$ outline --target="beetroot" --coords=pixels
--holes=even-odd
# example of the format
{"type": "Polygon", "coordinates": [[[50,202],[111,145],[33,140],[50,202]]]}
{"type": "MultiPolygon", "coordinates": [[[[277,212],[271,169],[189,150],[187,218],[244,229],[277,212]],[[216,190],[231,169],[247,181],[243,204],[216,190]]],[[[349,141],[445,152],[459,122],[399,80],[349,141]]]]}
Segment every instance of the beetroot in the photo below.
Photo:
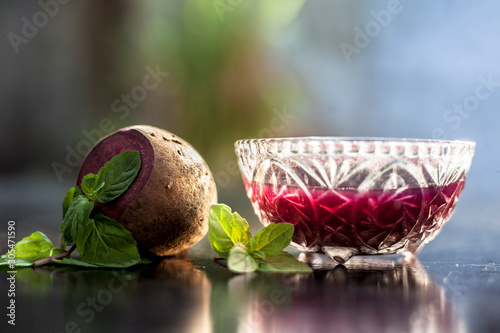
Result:
{"type": "Polygon", "coordinates": [[[198,153],[184,140],[167,131],[152,126],[132,126],[118,131],[107,136],[97,143],[82,163],[77,182],[79,187],[84,176],[89,173],[97,173],[100,168],[114,156],[126,150],[138,150],[141,158],[141,167],[137,176],[128,189],[116,200],[106,203],[96,203],[95,212],[99,212],[119,222],[132,233],[143,255],[151,254],[159,256],[172,255],[188,248],[201,239],[208,232],[208,214],[210,205],[217,202],[216,186],[212,175],[207,165],[198,153]]]}

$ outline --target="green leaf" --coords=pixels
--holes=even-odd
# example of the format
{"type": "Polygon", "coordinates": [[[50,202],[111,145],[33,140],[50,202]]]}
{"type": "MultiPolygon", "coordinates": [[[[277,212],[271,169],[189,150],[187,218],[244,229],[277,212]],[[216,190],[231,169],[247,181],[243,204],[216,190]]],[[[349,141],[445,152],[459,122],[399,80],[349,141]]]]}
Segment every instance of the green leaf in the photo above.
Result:
{"type": "Polygon", "coordinates": [[[54,259],[50,262],[52,263],[68,265],[86,267],[100,267],[96,265],[95,265],[79,260],[71,258],[65,257],[66,258],[58,259],[54,259]]]}
{"type": "MultiPolygon", "coordinates": [[[[61,245],[60,245],[62,249],[66,248],[67,245],[66,244],[64,240],[64,237],[62,237],[61,240],[61,245]]],[[[62,223],[60,229],[62,233],[61,227],[63,227],[62,223]]]]}
{"type": "Polygon", "coordinates": [[[31,265],[34,261],[45,258],[49,256],[53,247],[53,245],[49,238],[43,233],[39,231],[33,233],[29,236],[24,238],[20,241],[16,243],[14,247],[7,253],[0,257],[0,265],[5,265],[10,264],[8,254],[10,253],[14,254],[15,258],[15,266],[27,266],[31,265]]]}
{"type": "MultiPolygon", "coordinates": [[[[23,267],[30,267],[32,266],[34,261],[25,259],[15,259],[15,263],[13,265],[16,267],[14,268],[23,267]]],[[[0,256],[0,267],[10,265],[9,259],[6,257],[2,256],[1,258],[0,256]]],[[[7,268],[10,270],[12,270],[12,268],[7,268]]]]}
{"type": "Polygon", "coordinates": [[[275,256],[265,259],[258,259],[258,266],[259,264],[258,270],[262,272],[292,273],[311,273],[313,270],[306,264],[298,260],[293,256],[286,252],[282,252],[275,256]]]}
{"type": "Polygon", "coordinates": [[[52,256],[60,254],[66,252],[66,250],[62,248],[53,248],[51,251],[49,256],[52,256]]]}
{"type": "MultiPolygon", "coordinates": [[[[64,258],[60,259],[53,259],[51,263],[61,264],[71,266],[88,267],[97,268],[102,267],[79,260],[67,257],[64,258]]],[[[152,263],[152,261],[147,259],[142,259],[138,262],[137,263],[138,265],[142,264],[146,265],[152,263]]]]}
{"type": "Polygon", "coordinates": [[[249,251],[244,244],[240,243],[236,243],[232,248],[229,253],[228,262],[228,268],[232,271],[240,273],[244,273],[251,272],[255,271],[259,265],[255,259],[251,255],[249,251]]]}
{"type": "Polygon", "coordinates": [[[85,175],[82,180],[81,187],[83,192],[91,201],[95,201],[98,196],[105,185],[105,183],[98,183],[98,180],[97,175],[90,173],[86,175],[85,175]]]}
{"type": "Polygon", "coordinates": [[[136,177],[141,166],[140,155],[138,151],[125,151],[115,156],[100,169],[97,175],[97,184],[105,184],[93,195],[98,202],[105,203],[113,200],[117,198],[126,191],[136,177]]]}
{"type": "Polygon", "coordinates": [[[80,190],[77,186],[72,186],[67,192],[63,201],[63,205],[62,203],[63,209],[63,219],[66,214],[69,207],[74,198],[82,194],[80,190]]]}
{"type": "Polygon", "coordinates": [[[259,231],[253,238],[254,241],[251,242],[251,250],[254,255],[259,258],[268,258],[277,255],[290,244],[294,230],[294,225],[287,223],[272,223],[259,231]]]}
{"type": "Polygon", "coordinates": [[[248,223],[237,213],[232,213],[230,208],[228,206],[221,204],[217,204],[210,207],[209,216],[209,237],[213,250],[219,255],[224,258],[227,258],[231,249],[236,243],[240,242],[247,246],[251,238],[248,223]]]}
{"type": "MultiPolygon", "coordinates": [[[[80,260],[73,259],[69,257],[63,257],[65,258],[57,259],[52,259],[50,263],[47,264],[60,264],[77,266],[88,267],[98,267],[98,266],[87,263],[80,260]]],[[[61,248],[53,248],[51,251],[50,256],[56,255],[59,254],[66,252],[66,250],[61,248]]]]}
{"type": "Polygon", "coordinates": [[[63,238],[65,243],[70,246],[74,244],[83,230],[92,210],[94,206],[94,203],[89,201],[89,200],[81,194],[72,201],[64,218],[63,223],[63,238]]]}
{"type": "Polygon", "coordinates": [[[138,263],[141,259],[134,239],[131,233],[124,228],[121,224],[103,215],[99,214],[92,219],[89,219],[84,229],[76,241],[78,251],[82,261],[99,266],[112,267],[128,267],[138,263]]]}
{"type": "Polygon", "coordinates": [[[81,184],[81,188],[84,194],[90,199],[90,195],[97,187],[97,175],[92,173],[89,173],[83,177],[81,184]]]}

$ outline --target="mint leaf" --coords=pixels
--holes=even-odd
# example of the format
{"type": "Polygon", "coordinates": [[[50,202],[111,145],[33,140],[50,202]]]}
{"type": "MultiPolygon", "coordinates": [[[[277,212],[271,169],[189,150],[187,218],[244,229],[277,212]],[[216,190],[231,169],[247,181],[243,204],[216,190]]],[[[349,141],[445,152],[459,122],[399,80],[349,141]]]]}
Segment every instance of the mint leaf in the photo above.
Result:
{"type": "Polygon", "coordinates": [[[66,250],[62,248],[53,248],[51,251],[49,256],[57,255],[62,253],[66,252],[66,250]]]}
{"type": "MultiPolygon", "coordinates": [[[[33,265],[33,261],[32,260],[22,259],[15,259],[15,264],[14,262],[10,262],[8,261],[12,259],[8,259],[8,257],[1,256],[3,257],[0,257],[0,267],[2,266],[13,265],[17,268],[18,267],[30,267],[33,265]]],[[[7,269],[13,270],[11,268],[7,267],[7,269]]]]}
{"type": "Polygon", "coordinates": [[[97,214],[93,219],[89,219],[76,242],[77,248],[82,261],[99,266],[114,267],[129,267],[139,262],[140,258],[136,243],[131,233],[124,228],[121,224],[101,214],[97,214]]]}
{"type": "MultiPolygon", "coordinates": [[[[141,166],[140,155],[138,151],[125,151],[115,156],[102,167],[97,174],[97,184],[95,182],[93,192],[100,184],[104,183],[93,196],[98,202],[105,203],[113,200],[119,197],[122,193],[126,191],[137,175],[141,166]]],[[[89,182],[90,184],[91,179],[90,177],[89,182]]]]}
{"type": "Polygon", "coordinates": [[[97,186],[97,175],[92,173],[88,173],[90,174],[85,175],[82,180],[81,185],[80,184],[83,193],[90,199],[90,194],[96,190],[97,186]]]}
{"type": "Polygon", "coordinates": [[[221,204],[217,204],[210,207],[209,216],[209,237],[213,250],[223,258],[227,258],[231,249],[236,243],[240,242],[247,246],[251,238],[248,223],[237,213],[232,213],[230,208],[228,206],[221,204]]]}
{"type": "Polygon", "coordinates": [[[15,266],[30,266],[34,261],[45,258],[49,256],[53,247],[51,240],[43,233],[39,231],[37,231],[19,241],[15,245],[10,251],[0,257],[0,265],[4,265],[9,264],[9,259],[8,254],[11,253],[15,255],[15,266]]]}
{"type": "MultiPolygon", "coordinates": [[[[65,258],[57,259],[52,259],[49,264],[60,264],[77,266],[88,267],[98,267],[98,266],[87,263],[80,260],[75,259],[68,257],[63,257],[65,258]]],[[[52,256],[60,254],[66,252],[66,250],[61,248],[53,248],[50,253],[50,256],[52,256]]]]}
{"type": "MultiPolygon", "coordinates": [[[[81,190],[77,186],[73,186],[67,191],[63,200],[62,206],[63,210],[63,220],[59,228],[62,234],[64,227],[64,217],[65,217],[70,205],[74,199],[82,194],[81,190]]],[[[64,242],[64,237],[62,237],[61,242],[61,247],[66,247],[65,240],[64,242]]]]}
{"type": "Polygon", "coordinates": [[[74,199],[76,197],[82,194],[80,190],[77,186],[72,186],[67,192],[63,201],[63,205],[62,203],[63,209],[63,218],[64,218],[71,203],[74,199]]]}
{"type": "Polygon", "coordinates": [[[33,260],[33,261],[44,258],[50,255],[53,245],[51,241],[44,233],[38,231],[33,233],[29,236],[22,239],[21,241],[17,242],[14,248],[16,258],[29,260],[33,260]]]}
{"type": "Polygon", "coordinates": [[[294,230],[294,225],[287,223],[272,223],[262,229],[253,237],[253,241],[251,243],[251,250],[254,255],[259,258],[268,258],[280,254],[281,251],[290,244],[294,230]]]}
{"type": "Polygon", "coordinates": [[[88,201],[88,199],[81,194],[72,201],[64,218],[62,226],[63,238],[64,242],[68,245],[73,245],[83,230],[92,210],[94,206],[93,202],[88,201]]]}
{"type": "MultiPolygon", "coordinates": [[[[79,260],[71,258],[65,257],[66,258],[58,259],[53,259],[51,263],[61,264],[71,266],[88,267],[97,268],[102,267],[79,260]]],[[[152,263],[152,261],[147,259],[142,259],[136,264],[141,265],[146,265],[152,263]]]]}
{"type": "Polygon", "coordinates": [[[259,266],[257,262],[251,255],[249,251],[244,244],[240,243],[236,243],[232,248],[229,253],[228,262],[228,268],[232,271],[240,273],[244,273],[251,272],[255,271],[259,266]]]}
{"type": "Polygon", "coordinates": [[[91,201],[95,201],[98,196],[105,185],[105,183],[98,183],[97,175],[90,173],[83,177],[81,184],[81,187],[83,192],[91,201]]]}
{"type": "Polygon", "coordinates": [[[275,256],[269,258],[263,259],[258,259],[258,270],[264,272],[294,273],[311,273],[313,270],[306,264],[298,260],[292,255],[286,252],[282,252],[275,256]]]}
{"type": "Polygon", "coordinates": [[[82,261],[71,258],[65,257],[66,258],[58,259],[53,259],[51,263],[61,264],[68,265],[86,267],[99,267],[99,266],[82,261]]]}

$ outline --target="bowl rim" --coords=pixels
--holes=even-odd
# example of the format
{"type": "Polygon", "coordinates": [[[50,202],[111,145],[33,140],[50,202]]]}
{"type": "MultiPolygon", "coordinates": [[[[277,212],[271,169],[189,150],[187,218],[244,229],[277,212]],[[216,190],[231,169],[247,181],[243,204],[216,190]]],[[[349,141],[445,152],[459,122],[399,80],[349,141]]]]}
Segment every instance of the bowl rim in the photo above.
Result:
{"type": "Polygon", "coordinates": [[[475,147],[476,143],[477,142],[465,140],[453,140],[431,139],[407,138],[376,137],[364,137],[362,136],[358,137],[336,136],[301,136],[297,137],[287,137],[265,138],[256,138],[242,139],[235,141],[235,147],[249,142],[276,142],[299,141],[306,141],[337,142],[362,142],[366,143],[375,142],[381,142],[390,144],[407,143],[411,143],[416,144],[420,143],[427,144],[460,144],[475,147]]]}

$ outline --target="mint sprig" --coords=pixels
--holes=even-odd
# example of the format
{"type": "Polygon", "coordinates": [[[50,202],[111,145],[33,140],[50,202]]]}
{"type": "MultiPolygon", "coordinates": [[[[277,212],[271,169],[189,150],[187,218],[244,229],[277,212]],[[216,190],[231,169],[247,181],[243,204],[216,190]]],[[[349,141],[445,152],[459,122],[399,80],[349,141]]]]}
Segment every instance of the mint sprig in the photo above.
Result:
{"type": "Polygon", "coordinates": [[[82,189],[89,199],[93,201],[97,201],[101,203],[109,202],[117,198],[126,191],[136,177],[141,165],[139,152],[135,151],[127,151],[115,156],[100,169],[97,175],[91,174],[86,175],[82,180],[82,184],[86,183],[88,187],[87,189],[82,186],[82,189]]]}
{"type": "Polygon", "coordinates": [[[250,233],[247,221],[235,212],[233,214],[228,206],[221,204],[217,204],[210,207],[209,222],[209,237],[211,244],[213,250],[220,256],[227,259],[228,267],[230,270],[238,273],[245,273],[257,271],[266,272],[278,272],[289,273],[293,272],[304,273],[312,272],[312,269],[306,264],[299,261],[289,253],[282,251],[290,244],[294,230],[294,225],[287,223],[279,223],[271,224],[262,229],[253,238],[250,233]]]}
{"type": "Polygon", "coordinates": [[[81,190],[76,185],[68,190],[63,201],[63,220],[59,229],[62,233],[62,248],[54,248],[52,243],[44,233],[38,231],[18,242],[11,251],[15,254],[15,261],[7,257],[10,252],[0,257],[0,265],[31,266],[39,266],[50,262],[57,264],[74,265],[88,267],[128,267],[141,262],[136,243],[131,233],[116,221],[101,214],[92,214],[96,202],[105,203],[116,199],[126,191],[138,174],[141,164],[139,152],[135,151],[125,151],[115,156],[100,169],[97,174],[87,174],[82,178],[81,190]],[[80,260],[73,259],[68,257],[76,248],[80,255],[80,260]],[[68,251],[65,246],[72,246],[68,251]]]}

